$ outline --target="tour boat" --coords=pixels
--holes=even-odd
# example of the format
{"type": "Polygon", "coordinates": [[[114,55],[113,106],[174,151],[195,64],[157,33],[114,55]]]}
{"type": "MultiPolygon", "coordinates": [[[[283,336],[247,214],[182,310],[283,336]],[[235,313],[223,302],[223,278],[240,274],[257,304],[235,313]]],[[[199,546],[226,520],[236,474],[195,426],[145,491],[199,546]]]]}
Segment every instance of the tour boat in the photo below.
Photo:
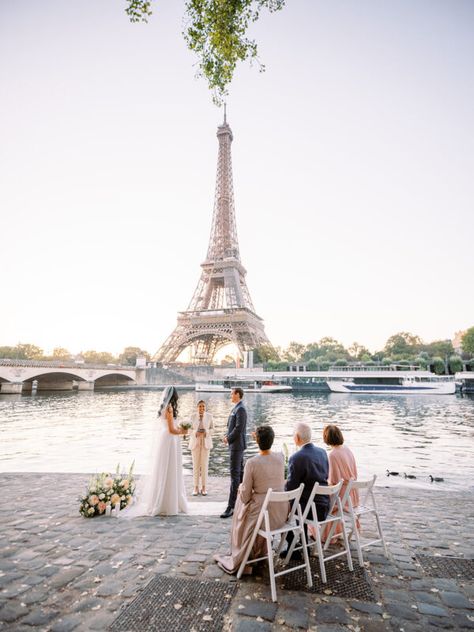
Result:
{"type": "Polygon", "coordinates": [[[215,393],[230,392],[233,388],[238,387],[242,388],[245,393],[270,393],[291,392],[292,388],[288,385],[278,383],[271,380],[262,380],[222,379],[215,379],[204,382],[197,382],[195,385],[196,392],[206,392],[215,393]]]}
{"type": "Polygon", "coordinates": [[[437,376],[427,371],[414,371],[397,376],[392,373],[386,376],[370,377],[366,376],[329,379],[326,383],[332,392],[339,393],[364,394],[413,394],[446,395],[455,393],[456,387],[454,376],[437,376]]]}

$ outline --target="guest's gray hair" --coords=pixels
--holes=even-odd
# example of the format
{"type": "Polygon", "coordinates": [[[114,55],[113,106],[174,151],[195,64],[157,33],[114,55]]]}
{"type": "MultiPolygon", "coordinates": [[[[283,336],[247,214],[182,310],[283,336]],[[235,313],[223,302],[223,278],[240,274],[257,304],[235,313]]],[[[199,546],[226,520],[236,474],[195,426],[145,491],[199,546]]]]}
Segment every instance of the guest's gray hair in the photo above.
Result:
{"type": "Polygon", "coordinates": [[[296,424],[294,431],[298,436],[303,443],[307,443],[311,441],[311,437],[312,433],[311,428],[308,424],[303,422],[300,422],[296,424]]]}

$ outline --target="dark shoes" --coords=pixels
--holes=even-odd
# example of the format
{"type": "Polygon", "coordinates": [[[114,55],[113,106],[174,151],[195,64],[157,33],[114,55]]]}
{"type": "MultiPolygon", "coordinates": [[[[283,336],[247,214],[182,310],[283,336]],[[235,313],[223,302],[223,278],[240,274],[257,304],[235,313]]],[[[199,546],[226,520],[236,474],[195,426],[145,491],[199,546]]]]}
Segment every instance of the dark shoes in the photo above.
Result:
{"type": "Polygon", "coordinates": [[[233,508],[229,507],[227,507],[225,511],[220,516],[220,518],[228,518],[232,516],[234,512],[233,508]]]}

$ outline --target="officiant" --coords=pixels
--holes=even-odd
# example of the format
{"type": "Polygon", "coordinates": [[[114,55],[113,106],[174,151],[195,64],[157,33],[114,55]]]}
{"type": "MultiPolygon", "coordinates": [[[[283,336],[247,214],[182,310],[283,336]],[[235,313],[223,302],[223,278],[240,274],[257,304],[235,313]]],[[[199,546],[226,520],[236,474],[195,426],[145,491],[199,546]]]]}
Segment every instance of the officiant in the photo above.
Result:
{"type": "Polygon", "coordinates": [[[213,446],[212,433],[214,428],[212,415],[206,412],[206,403],[201,399],[197,404],[197,412],[191,417],[192,427],[190,434],[189,446],[192,455],[193,471],[193,483],[194,485],[193,496],[200,494],[207,497],[207,486],[209,455],[213,446]]]}

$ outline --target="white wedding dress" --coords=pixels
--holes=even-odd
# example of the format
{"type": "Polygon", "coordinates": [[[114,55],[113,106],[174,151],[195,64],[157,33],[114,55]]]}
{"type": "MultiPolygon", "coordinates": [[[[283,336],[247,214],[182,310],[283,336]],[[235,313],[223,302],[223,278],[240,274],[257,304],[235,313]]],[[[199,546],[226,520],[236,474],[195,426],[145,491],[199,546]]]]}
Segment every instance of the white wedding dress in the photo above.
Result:
{"type": "MultiPolygon", "coordinates": [[[[165,414],[165,409],[161,415],[154,423],[151,457],[149,473],[139,481],[135,494],[137,499],[131,506],[120,512],[120,517],[127,518],[142,516],[173,516],[179,513],[188,513],[188,508],[185,489],[182,464],[181,435],[170,434],[165,414]]],[[[176,420],[174,422],[176,428],[176,420]]]]}

